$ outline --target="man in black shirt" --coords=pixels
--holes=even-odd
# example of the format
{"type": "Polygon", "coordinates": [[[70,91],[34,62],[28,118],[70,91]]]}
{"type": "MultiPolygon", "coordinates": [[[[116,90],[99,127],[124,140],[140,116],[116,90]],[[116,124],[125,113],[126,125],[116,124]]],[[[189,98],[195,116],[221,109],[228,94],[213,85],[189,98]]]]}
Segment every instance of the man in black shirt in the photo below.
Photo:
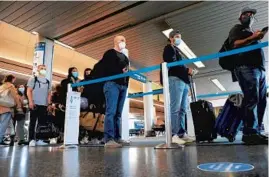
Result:
{"type": "MultiPolygon", "coordinates": [[[[252,51],[243,53],[237,55],[235,63],[236,67],[234,72],[244,95],[242,106],[243,121],[244,125],[242,141],[248,144],[261,144],[268,143],[267,138],[260,134],[260,128],[262,124],[264,114],[266,106],[266,90],[265,67],[264,65],[265,61],[263,51],[262,49],[257,49],[252,51]]],[[[229,41],[230,45],[234,48],[238,48],[256,44],[258,44],[259,40],[263,38],[266,32],[259,31],[253,32],[251,27],[254,21],[254,16],[258,10],[246,7],[242,9],[240,15],[239,20],[241,23],[234,26],[231,30],[229,34],[229,41]]]]}
{"type": "MultiPolygon", "coordinates": [[[[171,111],[172,139],[172,143],[176,143],[181,145],[187,142],[193,142],[194,140],[193,138],[189,137],[186,133],[185,120],[185,116],[187,111],[188,103],[188,99],[189,85],[190,81],[188,76],[192,74],[194,70],[188,68],[184,65],[174,67],[170,68],[168,73],[169,77],[170,104],[171,111]]],[[[164,62],[168,63],[182,60],[183,58],[178,47],[181,41],[181,34],[177,31],[173,31],[169,34],[169,38],[170,44],[164,47],[163,58],[164,62]]]]}
{"type": "MultiPolygon", "coordinates": [[[[105,82],[103,90],[105,95],[106,103],[105,123],[104,128],[106,147],[120,147],[125,143],[121,138],[121,120],[122,112],[127,92],[129,80],[128,76],[127,78],[122,78],[110,81],[105,82]]],[[[114,39],[114,49],[109,49],[111,50],[106,51],[102,59],[102,64],[103,68],[102,75],[104,77],[120,74],[128,72],[129,68],[129,60],[127,56],[128,54],[126,47],[126,40],[124,36],[116,36],[114,39]]]]}

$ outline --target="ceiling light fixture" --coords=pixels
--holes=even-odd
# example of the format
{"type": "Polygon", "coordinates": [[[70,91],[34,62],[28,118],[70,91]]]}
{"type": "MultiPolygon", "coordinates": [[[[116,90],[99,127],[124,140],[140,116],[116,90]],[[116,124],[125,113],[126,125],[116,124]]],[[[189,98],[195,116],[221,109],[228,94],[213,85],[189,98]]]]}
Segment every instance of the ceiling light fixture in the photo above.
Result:
{"type": "Polygon", "coordinates": [[[212,82],[222,91],[226,91],[226,90],[222,84],[220,83],[218,79],[211,79],[212,82]]]}
{"type": "Polygon", "coordinates": [[[39,33],[35,31],[33,31],[32,34],[37,35],[39,35],[39,33]]]}
{"type": "MultiPolygon", "coordinates": [[[[178,47],[184,55],[188,57],[188,59],[193,59],[198,57],[192,52],[192,51],[186,44],[183,40],[182,40],[179,46],[178,47]]],[[[172,30],[173,32],[173,29],[171,28],[163,31],[162,32],[167,38],[169,38],[169,35],[172,30]]],[[[200,61],[196,62],[194,62],[194,66],[195,65],[197,66],[195,67],[202,68],[206,66],[200,61]]]]}

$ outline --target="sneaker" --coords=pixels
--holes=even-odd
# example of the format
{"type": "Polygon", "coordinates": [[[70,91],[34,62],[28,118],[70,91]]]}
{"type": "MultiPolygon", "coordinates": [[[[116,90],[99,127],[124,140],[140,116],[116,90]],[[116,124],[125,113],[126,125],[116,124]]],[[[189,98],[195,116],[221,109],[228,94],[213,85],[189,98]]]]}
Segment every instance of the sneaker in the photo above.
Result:
{"type": "Polygon", "coordinates": [[[88,137],[85,136],[85,138],[84,136],[80,142],[80,144],[88,144],[89,142],[88,137]]]}
{"type": "Polygon", "coordinates": [[[36,145],[41,146],[48,145],[48,143],[43,142],[45,141],[39,140],[36,142],[36,145]]]}
{"type": "Polygon", "coordinates": [[[50,138],[50,143],[48,144],[57,144],[57,138],[52,138],[51,140],[50,138]]]}
{"type": "Polygon", "coordinates": [[[29,147],[35,147],[36,145],[36,141],[35,140],[31,140],[29,144],[29,147]]]}
{"type": "Polygon", "coordinates": [[[182,139],[177,136],[179,135],[174,135],[172,138],[172,143],[175,143],[181,145],[187,144],[185,143],[187,142],[182,139]]]}
{"type": "Polygon", "coordinates": [[[18,145],[29,145],[29,142],[28,142],[24,140],[20,140],[18,143],[18,145]]]}
{"type": "Polygon", "coordinates": [[[190,143],[195,141],[195,138],[193,137],[188,136],[190,135],[184,134],[182,138],[180,138],[186,142],[186,143],[190,143]]]}
{"type": "Polygon", "coordinates": [[[265,137],[258,134],[253,134],[251,135],[243,135],[242,140],[245,144],[250,145],[268,145],[268,138],[265,137]]]}
{"type": "Polygon", "coordinates": [[[130,141],[126,141],[121,139],[116,141],[117,143],[122,145],[123,146],[130,146],[130,141]]]}
{"type": "Polygon", "coordinates": [[[121,148],[122,146],[123,145],[119,144],[113,140],[108,141],[106,144],[105,142],[105,147],[114,148],[121,148]]]}

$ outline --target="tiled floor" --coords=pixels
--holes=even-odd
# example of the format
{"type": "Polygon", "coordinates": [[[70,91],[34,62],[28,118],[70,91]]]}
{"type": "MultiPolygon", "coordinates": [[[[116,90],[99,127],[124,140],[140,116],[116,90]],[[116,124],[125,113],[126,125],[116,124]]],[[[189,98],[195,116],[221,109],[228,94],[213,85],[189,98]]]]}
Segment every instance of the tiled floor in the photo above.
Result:
{"type": "Polygon", "coordinates": [[[20,147],[16,146],[12,148],[6,147],[0,147],[0,176],[3,177],[100,177],[98,176],[107,177],[156,177],[162,176],[167,177],[217,177],[221,176],[226,177],[268,177],[268,146],[263,145],[255,146],[234,145],[216,146],[186,146],[182,149],[164,150],[155,150],[152,144],[147,147],[143,146],[134,146],[117,149],[107,149],[103,147],[81,147],[73,149],[60,149],[56,147],[20,147]],[[198,164],[211,162],[235,162],[252,164],[255,167],[253,171],[237,173],[222,173],[204,172],[196,168],[198,164]]]}

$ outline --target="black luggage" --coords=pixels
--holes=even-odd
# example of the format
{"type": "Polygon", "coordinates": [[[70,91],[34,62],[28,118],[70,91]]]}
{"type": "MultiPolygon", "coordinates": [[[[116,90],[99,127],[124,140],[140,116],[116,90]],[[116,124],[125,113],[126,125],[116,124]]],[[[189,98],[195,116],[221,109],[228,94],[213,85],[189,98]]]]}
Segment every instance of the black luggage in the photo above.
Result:
{"type": "Polygon", "coordinates": [[[212,103],[208,102],[209,101],[201,100],[197,101],[196,96],[194,85],[192,78],[190,78],[191,84],[190,84],[192,99],[193,102],[190,104],[193,120],[196,138],[196,142],[206,141],[210,142],[217,138],[217,134],[214,128],[215,124],[215,119],[216,119],[213,108],[212,103]]]}

